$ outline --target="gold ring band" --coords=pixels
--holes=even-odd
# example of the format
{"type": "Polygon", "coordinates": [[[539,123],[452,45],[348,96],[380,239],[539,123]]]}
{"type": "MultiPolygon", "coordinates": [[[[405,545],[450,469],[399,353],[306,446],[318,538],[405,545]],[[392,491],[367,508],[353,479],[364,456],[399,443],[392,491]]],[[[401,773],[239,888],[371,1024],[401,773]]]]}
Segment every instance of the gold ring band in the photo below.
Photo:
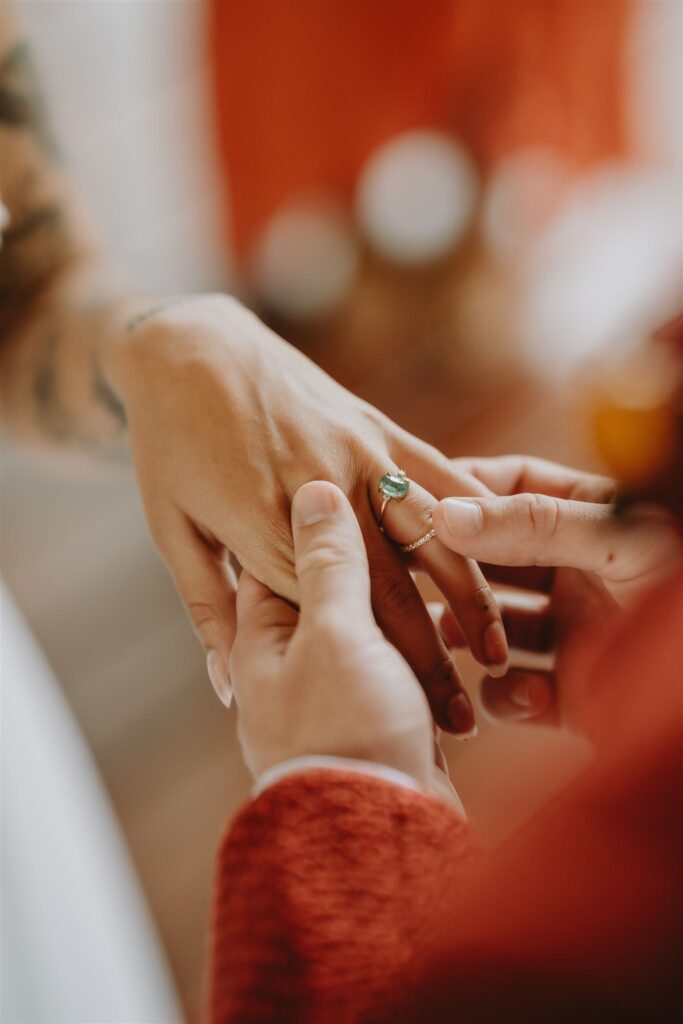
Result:
{"type": "Polygon", "coordinates": [[[399,546],[402,553],[410,553],[420,548],[436,537],[436,530],[432,527],[429,531],[416,540],[411,543],[399,546]]]}
{"type": "Polygon", "coordinates": [[[384,528],[382,524],[382,521],[387,504],[392,500],[390,497],[385,496],[383,499],[378,518],[378,524],[381,532],[384,532],[384,528]]]}

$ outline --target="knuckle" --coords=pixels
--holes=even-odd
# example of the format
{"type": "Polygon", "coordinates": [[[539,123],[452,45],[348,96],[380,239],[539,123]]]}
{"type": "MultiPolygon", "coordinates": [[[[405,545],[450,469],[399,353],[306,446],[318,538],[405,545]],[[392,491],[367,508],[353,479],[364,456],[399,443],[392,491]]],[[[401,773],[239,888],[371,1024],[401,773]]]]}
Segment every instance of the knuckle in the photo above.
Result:
{"type": "Polygon", "coordinates": [[[195,601],[189,601],[186,605],[187,611],[194,628],[200,634],[209,626],[213,625],[217,621],[218,617],[216,608],[211,604],[207,602],[195,601]]]}
{"type": "Polygon", "coordinates": [[[385,575],[375,580],[376,586],[374,597],[374,602],[383,619],[395,622],[409,621],[411,617],[412,598],[413,598],[412,584],[407,584],[406,580],[400,577],[385,575]]]}
{"type": "Polygon", "coordinates": [[[423,460],[429,465],[440,472],[451,475],[454,469],[453,462],[442,452],[430,444],[426,444],[422,452],[423,460]]]}
{"type": "Polygon", "coordinates": [[[541,494],[528,494],[520,496],[520,506],[522,513],[533,533],[543,540],[550,540],[555,536],[560,522],[561,508],[559,501],[553,497],[541,494]]]}
{"type": "Polygon", "coordinates": [[[490,586],[483,578],[474,584],[472,592],[472,602],[475,607],[486,613],[496,610],[496,601],[490,586]]]}
{"type": "Polygon", "coordinates": [[[427,522],[431,521],[432,515],[437,501],[430,495],[425,493],[416,496],[413,500],[412,506],[415,514],[423,521],[427,522]]]}

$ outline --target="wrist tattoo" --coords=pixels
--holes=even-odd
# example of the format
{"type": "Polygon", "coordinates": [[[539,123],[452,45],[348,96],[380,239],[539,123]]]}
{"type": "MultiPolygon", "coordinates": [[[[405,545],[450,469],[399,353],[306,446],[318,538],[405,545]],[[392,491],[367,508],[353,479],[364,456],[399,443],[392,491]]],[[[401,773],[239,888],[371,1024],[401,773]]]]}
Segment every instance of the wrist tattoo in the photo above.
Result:
{"type": "Polygon", "coordinates": [[[195,296],[187,295],[168,298],[138,313],[129,320],[125,326],[127,332],[132,333],[135,329],[165,310],[191,300],[195,296]]]}
{"type": "Polygon", "coordinates": [[[127,426],[127,419],[124,406],[106,380],[96,356],[94,362],[93,387],[94,397],[101,407],[111,415],[120,430],[125,430],[127,426]]]}
{"type": "Polygon", "coordinates": [[[93,369],[93,397],[98,407],[105,412],[111,424],[111,433],[84,429],[84,418],[71,411],[61,394],[58,371],[59,335],[57,328],[52,328],[45,336],[37,356],[33,380],[33,396],[38,424],[44,436],[54,443],[72,445],[91,455],[119,458],[125,451],[122,444],[127,423],[124,407],[106,381],[96,360],[93,369]]]}
{"type": "Polygon", "coordinates": [[[37,357],[33,385],[33,394],[39,423],[44,433],[53,440],[62,443],[74,439],[69,413],[61,401],[57,384],[57,362],[58,334],[54,329],[45,336],[37,357]]]}

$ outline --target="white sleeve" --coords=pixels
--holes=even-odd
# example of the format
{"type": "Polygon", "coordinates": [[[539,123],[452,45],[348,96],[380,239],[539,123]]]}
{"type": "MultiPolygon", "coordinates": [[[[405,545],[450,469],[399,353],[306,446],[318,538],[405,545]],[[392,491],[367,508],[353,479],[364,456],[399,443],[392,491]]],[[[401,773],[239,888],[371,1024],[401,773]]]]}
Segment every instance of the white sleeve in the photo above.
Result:
{"type": "Polygon", "coordinates": [[[256,779],[252,791],[252,796],[255,797],[288,775],[322,769],[352,772],[371,776],[399,786],[420,792],[424,791],[415,778],[399,770],[383,764],[338,756],[314,755],[307,755],[288,759],[269,768],[256,779]]]}

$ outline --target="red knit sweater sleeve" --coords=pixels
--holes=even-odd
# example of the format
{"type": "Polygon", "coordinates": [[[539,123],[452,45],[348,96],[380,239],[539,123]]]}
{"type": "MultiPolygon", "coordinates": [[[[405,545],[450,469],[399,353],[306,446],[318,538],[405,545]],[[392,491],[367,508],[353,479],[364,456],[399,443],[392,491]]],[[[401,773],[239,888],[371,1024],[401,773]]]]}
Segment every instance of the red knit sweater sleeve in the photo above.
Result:
{"type": "Polygon", "coordinates": [[[391,1021],[439,924],[439,910],[446,889],[451,899],[477,859],[476,844],[463,820],[438,800],[380,780],[352,773],[314,770],[285,778],[247,805],[233,822],[219,850],[214,910],[210,1005],[211,1024],[274,1022],[289,1024],[391,1021]]]}
{"type": "Polygon", "coordinates": [[[543,808],[491,857],[482,861],[463,821],[436,800],[377,779],[344,772],[318,771],[287,777],[249,804],[235,820],[220,849],[216,892],[211,1001],[211,1024],[263,1022],[336,1024],[524,1020],[683,1020],[669,1009],[676,1002],[683,898],[679,867],[683,858],[682,793],[683,575],[657,592],[577,660],[575,670],[584,689],[586,726],[598,745],[595,761],[574,783],[543,808]]]}

